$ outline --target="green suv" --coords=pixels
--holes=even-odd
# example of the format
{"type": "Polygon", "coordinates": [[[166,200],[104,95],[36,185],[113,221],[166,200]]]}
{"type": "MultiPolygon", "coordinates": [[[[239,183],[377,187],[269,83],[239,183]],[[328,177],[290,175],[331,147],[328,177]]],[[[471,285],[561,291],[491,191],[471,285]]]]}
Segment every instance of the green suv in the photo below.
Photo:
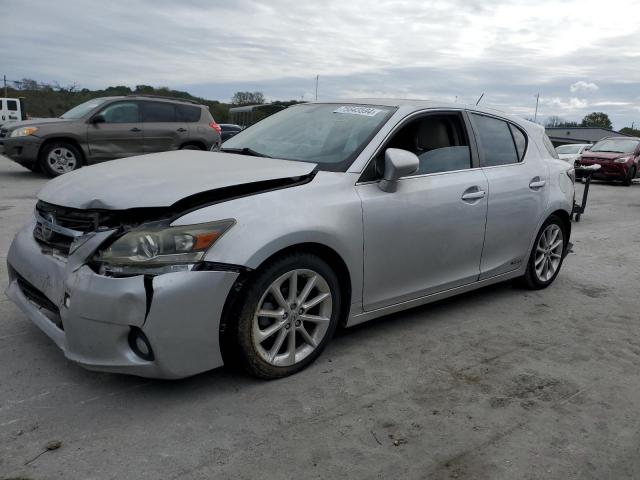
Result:
{"type": "Polygon", "coordinates": [[[213,150],[221,144],[220,128],[209,112],[208,107],[182,100],[163,97],[134,95],[130,96],[96,98],[76,106],[58,118],[34,119],[3,126],[0,130],[0,152],[16,162],[33,171],[41,171],[50,176],[58,176],[84,166],[108,160],[164,151],[183,149],[213,150]]]}

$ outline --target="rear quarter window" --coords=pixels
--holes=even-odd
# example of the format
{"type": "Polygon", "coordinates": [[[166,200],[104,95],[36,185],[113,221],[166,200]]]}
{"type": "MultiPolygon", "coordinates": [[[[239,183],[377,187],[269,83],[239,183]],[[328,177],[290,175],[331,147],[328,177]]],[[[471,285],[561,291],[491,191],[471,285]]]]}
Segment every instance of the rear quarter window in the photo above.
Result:
{"type": "Polygon", "coordinates": [[[176,105],[176,121],[181,122],[193,123],[199,121],[201,116],[201,108],[196,106],[182,105],[176,105]]]}
{"type": "Polygon", "coordinates": [[[18,108],[16,100],[8,100],[6,101],[7,105],[7,109],[10,111],[17,111],[18,108]]]}

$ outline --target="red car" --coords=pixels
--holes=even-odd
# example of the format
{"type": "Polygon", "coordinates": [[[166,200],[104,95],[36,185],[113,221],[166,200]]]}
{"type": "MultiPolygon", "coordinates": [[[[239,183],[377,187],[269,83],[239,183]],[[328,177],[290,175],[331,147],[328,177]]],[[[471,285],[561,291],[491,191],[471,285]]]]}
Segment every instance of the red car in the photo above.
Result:
{"type": "Polygon", "coordinates": [[[608,137],[599,141],[588,151],[583,152],[581,156],[576,162],[583,166],[598,164],[602,167],[592,178],[606,180],[621,180],[624,184],[628,186],[632,184],[632,180],[637,176],[640,170],[640,138],[634,137],[608,137]]]}

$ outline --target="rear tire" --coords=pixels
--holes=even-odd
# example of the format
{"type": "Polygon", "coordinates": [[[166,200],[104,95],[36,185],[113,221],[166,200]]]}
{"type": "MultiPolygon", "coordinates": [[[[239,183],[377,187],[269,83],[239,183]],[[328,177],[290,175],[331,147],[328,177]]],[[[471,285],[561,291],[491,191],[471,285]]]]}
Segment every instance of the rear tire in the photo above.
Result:
{"type": "Polygon", "coordinates": [[[65,142],[54,142],[45,146],[41,152],[39,158],[39,163],[43,173],[51,177],[56,177],[75,170],[81,167],[83,158],[81,151],[75,145],[65,142]]]}
{"type": "Polygon", "coordinates": [[[566,233],[564,224],[559,217],[552,215],[545,222],[538,233],[528,260],[527,267],[524,275],[517,280],[517,283],[526,288],[535,290],[538,289],[543,289],[551,285],[559,273],[564,259],[564,254],[568,240],[566,233]]]}
{"type": "Polygon", "coordinates": [[[200,150],[200,151],[204,150],[204,149],[197,145],[192,144],[188,144],[181,147],[180,150],[200,150]]]}
{"type": "Polygon", "coordinates": [[[337,326],[341,309],[341,295],[337,276],[323,259],[308,253],[293,253],[273,260],[259,270],[248,286],[236,314],[235,335],[240,361],[249,373],[262,379],[275,379],[291,375],[304,369],[319,356],[333,335],[337,326]]]}

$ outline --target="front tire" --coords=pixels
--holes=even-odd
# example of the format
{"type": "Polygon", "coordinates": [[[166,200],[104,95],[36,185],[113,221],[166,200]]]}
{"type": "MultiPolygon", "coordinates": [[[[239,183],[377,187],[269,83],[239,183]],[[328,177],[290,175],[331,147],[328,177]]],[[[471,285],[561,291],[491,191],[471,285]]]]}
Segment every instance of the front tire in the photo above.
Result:
{"type": "Polygon", "coordinates": [[[258,271],[256,276],[248,287],[239,309],[236,330],[236,339],[242,363],[251,374],[264,379],[274,379],[291,375],[305,368],[319,356],[333,335],[337,326],[341,309],[341,295],[337,276],[325,261],[314,255],[306,253],[293,253],[274,260],[258,271]]]}
{"type": "Polygon", "coordinates": [[[40,155],[39,161],[42,171],[50,177],[56,177],[75,170],[81,167],[82,161],[82,154],[76,146],[66,142],[56,142],[45,146],[40,155]]]}
{"type": "Polygon", "coordinates": [[[202,151],[204,149],[199,146],[194,144],[188,144],[181,147],[180,150],[198,150],[202,151]]]}
{"type": "Polygon", "coordinates": [[[545,221],[537,235],[527,264],[527,268],[524,275],[519,279],[519,283],[526,288],[533,289],[543,289],[549,286],[554,281],[558,274],[562,265],[564,258],[564,254],[568,240],[566,237],[565,227],[563,221],[558,217],[553,215],[545,221]]]}
{"type": "Polygon", "coordinates": [[[630,170],[627,176],[623,181],[624,186],[631,186],[633,182],[632,182],[636,175],[636,166],[634,165],[630,170]]]}

